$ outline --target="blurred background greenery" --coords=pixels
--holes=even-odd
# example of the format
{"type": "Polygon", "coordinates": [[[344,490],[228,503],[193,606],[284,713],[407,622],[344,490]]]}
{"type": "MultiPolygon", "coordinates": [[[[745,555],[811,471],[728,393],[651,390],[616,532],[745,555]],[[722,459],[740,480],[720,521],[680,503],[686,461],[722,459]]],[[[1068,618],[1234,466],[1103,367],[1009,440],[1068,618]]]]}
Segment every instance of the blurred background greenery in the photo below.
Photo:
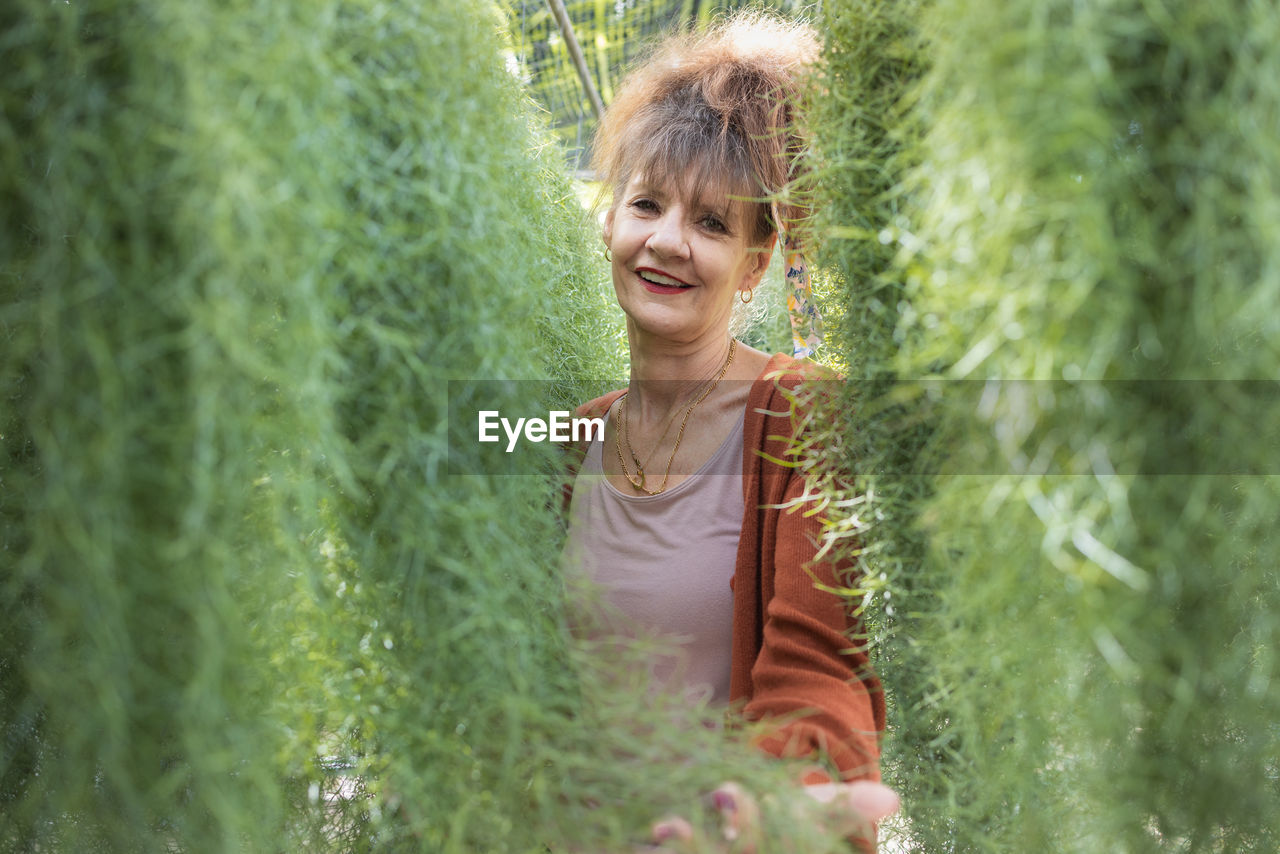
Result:
{"type": "MultiPolygon", "coordinates": [[[[822,3],[798,0],[566,0],[562,4],[589,71],[591,83],[606,106],[612,99],[615,89],[629,66],[666,32],[703,26],[739,9],[750,8],[806,17],[815,15],[822,3]]],[[[571,169],[581,173],[587,169],[590,143],[597,119],[589,93],[575,65],[563,31],[547,0],[500,0],[510,28],[509,63],[541,107],[571,169]]]]}

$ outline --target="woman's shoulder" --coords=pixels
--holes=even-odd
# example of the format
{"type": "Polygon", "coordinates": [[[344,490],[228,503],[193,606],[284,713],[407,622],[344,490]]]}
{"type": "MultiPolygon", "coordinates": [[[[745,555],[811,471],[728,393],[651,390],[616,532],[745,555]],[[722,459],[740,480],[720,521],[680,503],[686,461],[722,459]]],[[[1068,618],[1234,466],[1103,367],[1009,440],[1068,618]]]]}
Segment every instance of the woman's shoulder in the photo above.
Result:
{"type": "Polygon", "coordinates": [[[778,396],[793,396],[794,392],[803,384],[834,383],[839,381],[839,375],[830,368],[813,362],[797,359],[783,353],[776,353],[769,360],[754,382],[751,395],[753,400],[774,398],[778,396]]]}
{"type": "Polygon", "coordinates": [[[794,358],[785,354],[779,353],[772,356],[751,387],[746,408],[747,440],[753,447],[775,442],[809,429],[812,425],[811,420],[822,407],[815,404],[820,399],[829,399],[836,395],[840,377],[835,371],[819,364],[794,358]]]}
{"type": "Polygon", "coordinates": [[[627,389],[618,389],[579,405],[575,411],[575,417],[582,417],[595,418],[604,417],[610,408],[627,389]]]}

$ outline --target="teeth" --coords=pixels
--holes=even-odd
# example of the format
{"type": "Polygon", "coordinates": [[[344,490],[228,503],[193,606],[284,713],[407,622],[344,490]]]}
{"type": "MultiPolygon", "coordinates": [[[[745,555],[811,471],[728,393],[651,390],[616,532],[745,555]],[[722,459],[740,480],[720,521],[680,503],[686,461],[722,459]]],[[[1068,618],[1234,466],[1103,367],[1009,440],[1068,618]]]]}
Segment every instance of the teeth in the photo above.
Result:
{"type": "Polygon", "coordinates": [[[650,271],[645,271],[638,274],[647,281],[660,285],[678,287],[689,287],[678,280],[650,271]]]}

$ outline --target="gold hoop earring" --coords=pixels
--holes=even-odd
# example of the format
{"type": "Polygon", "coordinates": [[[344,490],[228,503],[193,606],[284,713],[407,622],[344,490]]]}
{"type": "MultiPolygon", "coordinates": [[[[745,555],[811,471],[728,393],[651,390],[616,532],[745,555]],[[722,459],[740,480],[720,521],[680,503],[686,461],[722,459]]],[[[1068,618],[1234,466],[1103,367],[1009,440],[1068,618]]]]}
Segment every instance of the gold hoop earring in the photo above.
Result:
{"type": "Polygon", "coordinates": [[[754,297],[754,289],[746,289],[744,290],[740,290],[739,294],[740,300],[744,305],[751,303],[754,297]]]}
{"type": "Polygon", "coordinates": [[[607,262],[611,263],[612,259],[610,247],[606,247],[604,251],[604,256],[607,262]]]}

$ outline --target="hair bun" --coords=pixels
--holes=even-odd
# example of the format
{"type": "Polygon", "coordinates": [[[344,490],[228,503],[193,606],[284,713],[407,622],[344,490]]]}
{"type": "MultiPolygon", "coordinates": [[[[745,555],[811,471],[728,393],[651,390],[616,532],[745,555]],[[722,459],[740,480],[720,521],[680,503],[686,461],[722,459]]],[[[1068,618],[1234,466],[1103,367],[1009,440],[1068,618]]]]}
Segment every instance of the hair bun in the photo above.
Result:
{"type": "MultiPolygon", "coordinates": [[[[675,34],[659,42],[651,54],[627,75],[598,129],[593,149],[593,167],[616,197],[638,171],[659,183],[674,183],[692,193],[710,184],[735,196],[745,196],[756,201],[749,225],[753,242],[763,242],[774,230],[773,205],[795,178],[804,145],[793,117],[806,70],[817,58],[821,49],[815,31],[806,23],[759,12],[735,14],[705,31],[675,34]]],[[[802,218],[798,206],[788,201],[781,213],[790,220],[802,218]]]]}

